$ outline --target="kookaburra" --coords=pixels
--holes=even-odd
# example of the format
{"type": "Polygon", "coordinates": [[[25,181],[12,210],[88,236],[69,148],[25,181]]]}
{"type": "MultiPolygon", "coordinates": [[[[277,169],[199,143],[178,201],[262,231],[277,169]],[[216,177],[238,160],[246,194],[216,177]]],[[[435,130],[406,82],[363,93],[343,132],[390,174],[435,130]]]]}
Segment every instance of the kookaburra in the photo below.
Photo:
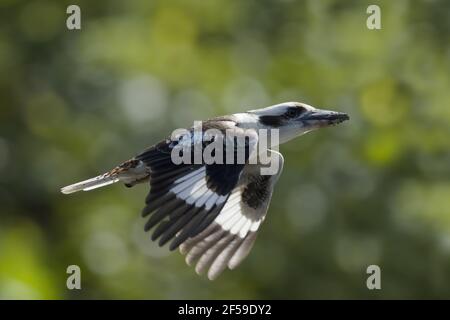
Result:
{"type": "MultiPolygon", "coordinates": [[[[199,161],[174,163],[173,152],[175,148],[183,147],[181,154],[189,152],[187,147],[201,146],[200,150],[204,151],[217,137],[201,140],[205,135],[173,138],[163,140],[105,174],[62,188],[60,192],[67,194],[82,190],[87,191],[122,181],[128,188],[140,182],[149,182],[150,189],[142,215],[149,218],[145,226],[146,232],[154,227],[152,240],[159,239],[160,247],[170,241],[169,249],[173,250],[179,247],[182,254],[186,254],[186,261],[188,265],[196,264],[195,270],[199,274],[208,271],[208,278],[214,280],[225,268],[234,269],[249,254],[261,223],[265,218],[273,191],[274,186],[282,171],[284,160],[282,155],[274,149],[279,145],[312,130],[340,123],[349,119],[348,114],[317,109],[307,104],[295,102],[287,102],[260,109],[218,117],[200,122],[203,133],[212,128],[224,134],[232,132],[236,142],[236,137],[245,136],[244,149],[224,138],[221,143],[225,149],[224,154],[231,150],[233,160],[239,151],[245,150],[244,161],[199,161]],[[255,158],[255,141],[259,142],[261,129],[277,133],[278,141],[268,143],[265,150],[257,150],[257,154],[267,153],[277,165],[276,173],[263,174],[261,170],[266,164],[250,160],[255,158]],[[247,136],[249,129],[255,133],[247,136]]],[[[194,125],[188,132],[196,130],[194,125]]]]}

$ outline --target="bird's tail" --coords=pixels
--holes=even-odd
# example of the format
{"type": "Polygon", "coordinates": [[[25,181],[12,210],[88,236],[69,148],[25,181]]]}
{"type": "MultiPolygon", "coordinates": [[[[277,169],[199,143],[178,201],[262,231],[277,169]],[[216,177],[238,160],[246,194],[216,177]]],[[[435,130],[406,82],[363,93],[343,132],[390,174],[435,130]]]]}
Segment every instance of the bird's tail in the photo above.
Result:
{"type": "Polygon", "coordinates": [[[69,194],[80,191],[88,191],[109,185],[120,181],[124,183],[128,186],[132,186],[137,183],[143,182],[147,180],[149,176],[149,171],[143,162],[135,159],[131,159],[110,171],[98,176],[61,188],[61,192],[64,194],[69,194]]]}
{"type": "Polygon", "coordinates": [[[64,194],[68,194],[80,191],[88,191],[105,186],[112,184],[116,182],[120,181],[120,178],[114,175],[109,175],[106,173],[96,177],[76,183],[65,187],[61,188],[61,192],[64,194]]]}

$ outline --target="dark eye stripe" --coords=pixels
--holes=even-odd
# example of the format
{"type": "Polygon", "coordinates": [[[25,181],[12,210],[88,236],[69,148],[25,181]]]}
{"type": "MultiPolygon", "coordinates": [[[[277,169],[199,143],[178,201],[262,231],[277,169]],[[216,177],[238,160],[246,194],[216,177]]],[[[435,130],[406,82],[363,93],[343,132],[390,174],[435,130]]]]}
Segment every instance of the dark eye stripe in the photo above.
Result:
{"type": "Polygon", "coordinates": [[[268,126],[276,127],[280,127],[282,124],[283,118],[280,116],[276,116],[266,115],[264,116],[260,116],[259,119],[262,124],[268,126]]]}
{"type": "Polygon", "coordinates": [[[287,118],[293,118],[297,117],[305,111],[305,108],[303,107],[298,106],[294,107],[289,107],[285,113],[284,116],[287,118]]]}

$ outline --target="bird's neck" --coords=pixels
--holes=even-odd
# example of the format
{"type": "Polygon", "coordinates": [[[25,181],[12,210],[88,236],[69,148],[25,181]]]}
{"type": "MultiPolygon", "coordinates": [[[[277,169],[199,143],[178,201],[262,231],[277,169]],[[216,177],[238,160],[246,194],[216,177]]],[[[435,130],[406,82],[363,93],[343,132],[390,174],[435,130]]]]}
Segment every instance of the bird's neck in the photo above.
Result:
{"type": "Polygon", "coordinates": [[[254,130],[265,128],[260,126],[259,118],[257,115],[249,113],[238,113],[234,114],[235,119],[236,118],[237,122],[237,126],[244,129],[256,129],[254,130]]]}

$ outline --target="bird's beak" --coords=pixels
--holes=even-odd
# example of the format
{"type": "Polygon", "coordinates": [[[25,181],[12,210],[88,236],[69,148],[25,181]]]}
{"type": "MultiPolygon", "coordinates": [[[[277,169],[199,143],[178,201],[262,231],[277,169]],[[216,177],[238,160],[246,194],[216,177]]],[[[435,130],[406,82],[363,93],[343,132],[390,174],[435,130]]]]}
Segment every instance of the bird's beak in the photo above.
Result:
{"type": "Polygon", "coordinates": [[[349,120],[349,116],[345,113],[338,112],[318,109],[313,110],[308,112],[303,115],[298,119],[306,124],[306,126],[317,127],[323,127],[337,124],[347,120],[349,120]]]}

